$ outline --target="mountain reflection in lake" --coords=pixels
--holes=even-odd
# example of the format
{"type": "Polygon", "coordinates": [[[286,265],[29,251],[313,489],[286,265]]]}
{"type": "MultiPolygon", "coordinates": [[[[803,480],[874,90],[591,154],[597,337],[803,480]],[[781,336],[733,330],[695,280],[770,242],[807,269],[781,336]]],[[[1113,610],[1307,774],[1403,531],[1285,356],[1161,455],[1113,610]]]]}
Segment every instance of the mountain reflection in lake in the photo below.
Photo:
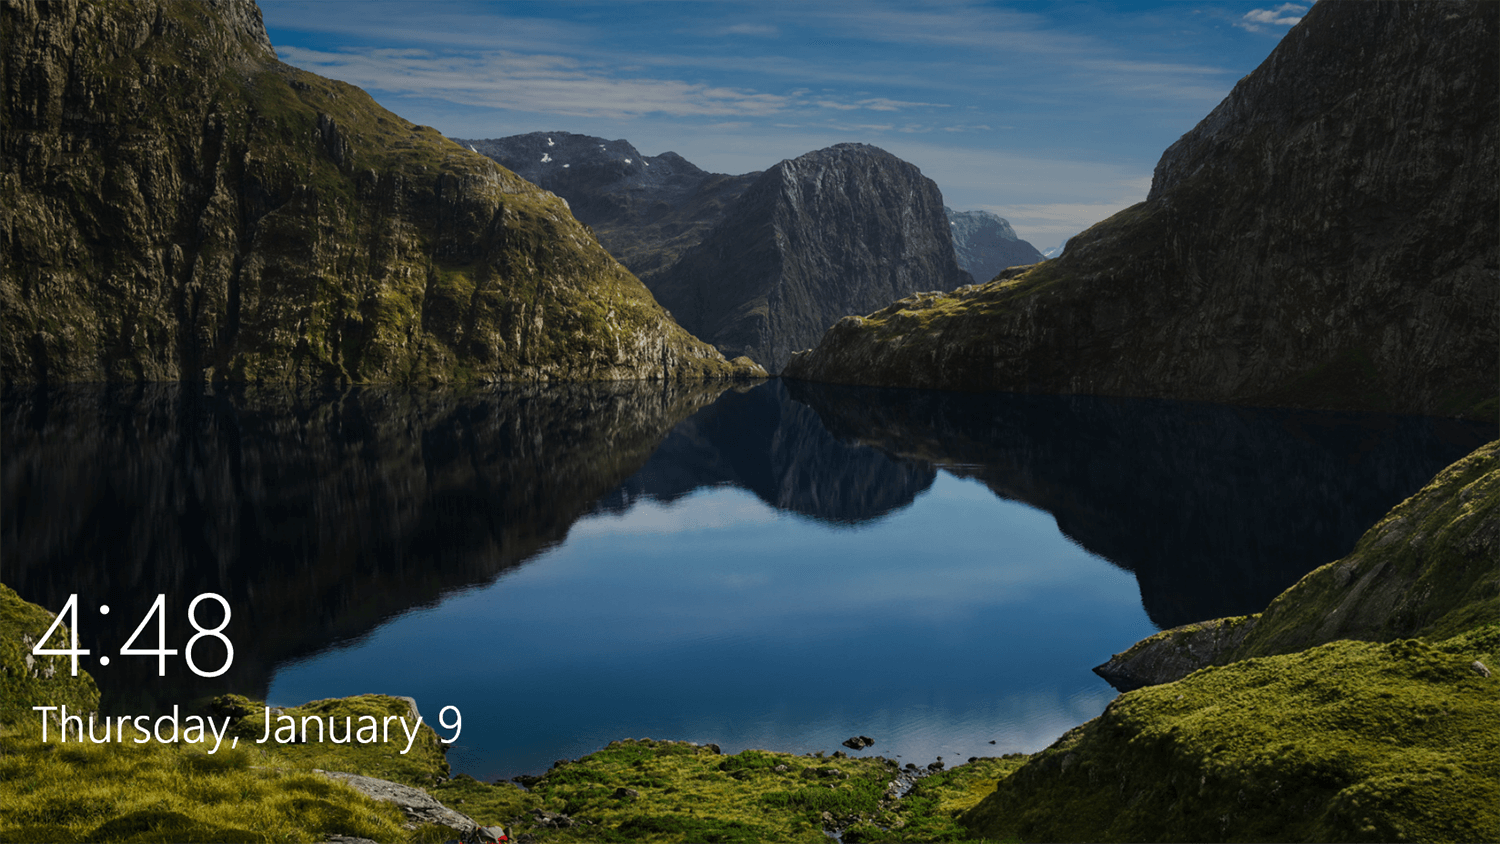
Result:
{"type": "Polygon", "coordinates": [[[749,389],[623,385],[508,388],[462,394],[371,388],[311,393],[174,387],[7,389],[0,414],[1,580],[50,609],[79,593],[84,647],[114,654],[160,592],[168,594],[170,640],[186,639],[185,605],[199,592],[223,593],[233,609],[234,668],[222,678],[201,681],[174,664],[158,679],[155,660],[118,657],[109,668],[92,667],[110,712],[147,712],[231,689],[282,704],[371,691],[415,695],[430,722],[446,704],[462,708],[465,730],[449,761],[481,778],[537,771],[618,738],[647,736],[796,751],[833,750],[850,734],[875,736],[873,752],[917,762],[1037,749],[1101,710],[1114,693],[1088,669],[1161,626],[1256,610],[1307,570],[1344,554],[1367,526],[1450,462],[1494,435],[1487,427],[1408,417],[1271,411],[1154,401],[868,390],[771,381],[749,389]],[[102,602],[121,609],[104,618],[91,613],[102,602]]]}

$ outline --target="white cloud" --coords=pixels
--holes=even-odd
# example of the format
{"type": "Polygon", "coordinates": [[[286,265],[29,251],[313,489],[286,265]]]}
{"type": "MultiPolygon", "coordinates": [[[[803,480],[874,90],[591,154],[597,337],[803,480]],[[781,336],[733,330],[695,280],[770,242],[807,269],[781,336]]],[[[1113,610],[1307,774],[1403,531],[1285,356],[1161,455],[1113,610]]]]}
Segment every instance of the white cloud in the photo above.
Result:
{"type": "Polygon", "coordinates": [[[775,36],[779,34],[778,28],[772,25],[741,23],[726,27],[720,30],[722,34],[764,36],[775,36]]]}
{"type": "Polygon", "coordinates": [[[933,108],[947,108],[951,106],[944,104],[897,100],[883,97],[873,97],[851,102],[843,102],[827,98],[810,101],[813,105],[823,108],[838,110],[898,111],[903,109],[924,107],[933,108]]]}
{"type": "Polygon", "coordinates": [[[1306,6],[1290,3],[1286,3],[1273,9],[1258,9],[1245,13],[1242,20],[1235,23],[1235,26],[1254,32],[1263,32],[1267,31],[1262,25],[1290,27],[1300,22],[1302,13],[1308,10],[1306,6]]]}

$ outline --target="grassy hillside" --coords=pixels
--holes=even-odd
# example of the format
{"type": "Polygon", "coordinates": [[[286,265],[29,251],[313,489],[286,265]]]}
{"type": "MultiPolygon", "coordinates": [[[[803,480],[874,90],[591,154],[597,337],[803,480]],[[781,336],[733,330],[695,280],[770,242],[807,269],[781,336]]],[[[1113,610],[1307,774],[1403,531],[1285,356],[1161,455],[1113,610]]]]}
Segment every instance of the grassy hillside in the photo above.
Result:
{"type": "Polygon", "coordinates": [[[1,173],[0,371],[7,380],[468,381],[681,378],[727,375],[736,369],[676,325],[639,282],[609,256],[559,199],[437,133],[388,112],[357,88],[287,66],[276,60],[253,3],[7,4],[0,10],[5,166],[1,173]]]}

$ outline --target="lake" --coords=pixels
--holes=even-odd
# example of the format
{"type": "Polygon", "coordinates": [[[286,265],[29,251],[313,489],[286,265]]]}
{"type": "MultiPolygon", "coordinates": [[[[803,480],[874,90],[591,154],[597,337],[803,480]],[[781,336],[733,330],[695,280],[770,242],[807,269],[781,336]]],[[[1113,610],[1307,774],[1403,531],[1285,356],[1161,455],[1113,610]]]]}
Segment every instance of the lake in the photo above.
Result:
{"type": "MultiPolygon", "coordinates": [[[[175,659],[160,677],[156,658],[117,656],[108,667],[90,664],[110,713],[159,711],[232,690],[283,705],[365,692],[413,695],[432,724],[445,706],[459,707],[464,730],[448,757],[455,771],[486,779],[536,772],[620,738],[674,739],[796,752],[835,751],[850,735],[874,737],[873,753],[917,763],[1040,749],[1102,710],[1115,693],[1089,669],[1160,628],[1257,610],[1308,570],[1346,554],[1363,531],[1446,465],[1494,436],[1493,427],[1430,418],[1257,409],[1162,401],[882,390],[770,381],[753,386],[635,384],[504,387],[483,390],[218,388],[158,385],[7,388],[0,406],[0,580],[54,611],[78,593],[82,647],[115,655],[159,594],[167,595],[169,645],[191,636],[185,609],[196,594],[216,592],[230,604],[234,662],[221,677],[197,678],[175,659]]],[[[201,665],[224,661],[211,643],[198,651],[201,665]]],[[[199,625],[218,623],[206,603],[199,625]]]]}

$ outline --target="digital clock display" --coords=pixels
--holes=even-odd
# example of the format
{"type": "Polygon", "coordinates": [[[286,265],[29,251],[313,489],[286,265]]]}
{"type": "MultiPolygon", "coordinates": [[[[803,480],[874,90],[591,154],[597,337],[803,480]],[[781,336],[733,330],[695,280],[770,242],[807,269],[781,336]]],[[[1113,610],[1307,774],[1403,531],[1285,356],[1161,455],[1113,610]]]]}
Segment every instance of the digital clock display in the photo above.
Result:
{"type": "MultiPolygon", "coordinates": [[[[149,610],[117,653],[121,656],[155,656],[158,660],[158,676],[165,676],[168,657],[182,655],[191,671],[200,677],[211,678],[223,675],[232,665],[234,657],[233,643],[223,632],[231,620],[231,610],[228,601],[221,595],[210,592],[196,595],[187,608],[188,620],[196,632],[181,650],[167,647],[166,616],[166,595],[159,593],[149,610]],[[210,671],[199,666],[194,657],[194,648],[205,638],[215,639],[223,643],[225,654],[222,664],[210,671]],[[206,600],[216,602],[222,607],[223,617],[215,627],[205,627],[198,619],[198,608],[206,600]],[[156,623],[156,644],[154,648],[135,645],[154,619],[156,623]]],[[[72,676],[78,676],[80,657],[92,656],[92,650],[79,647],[79,601],[77,593],[71,593],[52,624],[32,649],[33,654],[39,656],[66,656],[70,658],[72,676]],[[69,641],[67,648],[48,648],[47,644],[66,622],[69,641]]],[[[102,667],[110,664],[110,656],[100,654],[98,661],[102,667]]],[[[101,604],[98,611],[102,616],[110,613],[110,606],[101,604]]]]}

